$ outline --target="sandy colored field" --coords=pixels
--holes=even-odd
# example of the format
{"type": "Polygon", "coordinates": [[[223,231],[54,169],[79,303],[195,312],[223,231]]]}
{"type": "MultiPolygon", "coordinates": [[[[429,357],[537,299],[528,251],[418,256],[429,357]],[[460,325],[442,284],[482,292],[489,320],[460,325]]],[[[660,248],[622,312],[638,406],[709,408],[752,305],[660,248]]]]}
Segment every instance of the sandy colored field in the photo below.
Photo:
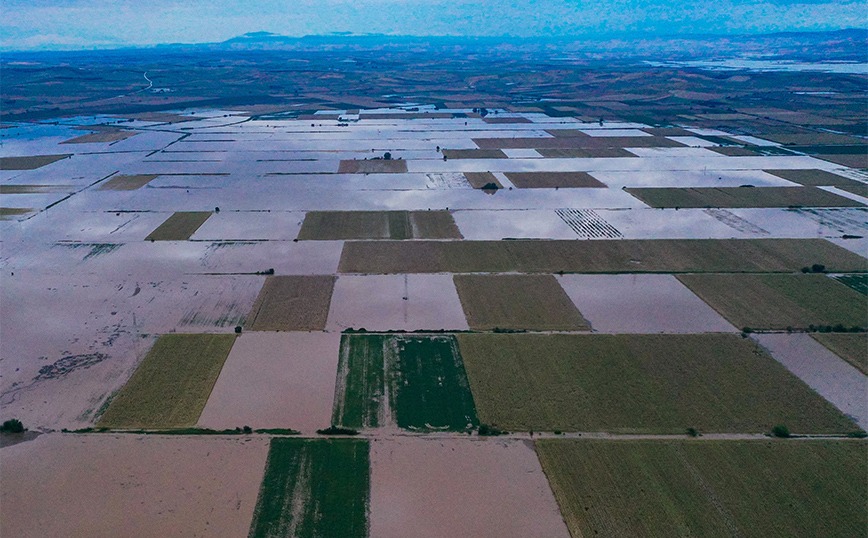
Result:
{"type": "Polygon", "coordinates": [[[655,187],[651,188],[628,188],[624,190],[653,208],[762,208],[785,207],[863,207],[862,203],[813,187],[718,187],[680,188],[655,187]]]}
{"type": "MultiPolygon", "coordinates": [[[[518,149],[522,148],[539,149],[572,149],[629,148],[634,147],[638,148],[657,147],[684,147],[684,144],[667,138],[654,136],[616,137],[592,137],[578,131],[574,131],[582,136],[559,136],[551,138],[496,138],[482,139],[474,138],[473,142],[481,149],[518,149]]],[[[550,130],[551,133],[566,130],[550,130]]]]}
{"type": "Polygon", "coordinates": [[[566,331],[591,330],[589,325],[553,275],[455,275],[453,279],[470,328],[476,330],[508,329],[525,330],[562,330],[566,331]]]}
{"type": "Polygon", "coordinates": [[[99,186],[99,190],[127,191],[136,190],[144,186],[151,181],[160,176],[157,175],[115,175],[107,181],[99,186]]]}
{"type": "Polygon", "coordinates": [[[273,438],[269,451],[264,475],[250,529],[249,538],[270,538],[280,536],[303,538],[329,537],[366,538],[368,534],[368,514],[370,502],[369,442],[363,439],[297,439],[285,438],[273,438]]]}
{"type": "Polygon", "coordinates": [[[160,337],[140,364],[130,379],[118,393],[97,423],[97,427],[127,429],[161,429],[193,427],[198,420],[236,338],[234,334],[168,334],[160,337]]]}
{"type": "Polygon", "coordinates": [[[30,194],[53,193],[58,193],[71,192],[75,188],[70,185],[28,185],[2,184],[0,187],[0,194],[30,194]]]}
{"type": "Polygon", "coordinates": [[[868,168],[868,154],[864,153],[859,154],[823,154],[811,155],[817,158],[843,166],[851,168],[864,169],[868,168]]]}
{"type": "Polygon", "coordinates": [[[175,213],[171,216],[156,229],[147,236],[144,240],[163,241],[181,241],[189,239],[192,234],[210,217],[212,213],[207,211],[180,211],[175,213]]]}
{"type": "Polygon", "coordinates": [[[702,432],[768,432],[776,424],[785,424],[794,432],[835,433],[857,431],[857,426],[748,339],[729,334],[671,335],[597,335],[457,334],[480,422],[511,431],[587,431],[683,433],[690,426],[702,432]]]}
{"type": "Polygon", "coordinates": [[[425,239],[460,239],[461,235],[449,211],[312,211],[306,213],[304,221],[298,235],[299,240],[381,239],[391,239],[398,240],[414,238],[425,239]]]}
{"type": "Polygon", "coordinates": [[[573,537],[601,535],[624,538],[637,536],[666,538],[675,536],[732,537],[758,538],[803,536],[846,537],[862,535],[868,524],[868,483],[863,479],[868,471],[868,445],[861,441],[621,441],[611,442],[547,439],[536,442],[537,452],[573,537]]]}
{"type": "Polygon", "coordinates": [[[310,435],[330,424],[341,335],[322,333],[249,333],[243,334],[236,340],[198,421],[198,427],[222,430],[247,425],[255,428],[289,428],[310,435]]]}
{"type": "Polygon", "coordinates": [[[246,321],[246,329],[256,331],[319,331],[325,328],[332,294],[336,277],[329,275],[304,275],[302,276],[269,276],[256,300],[246,321]]]}
{"type": "Polygon", "coordinates": [[[338,272],[371,274],[497,272],[554,273],[561,271],[594,273],[609,272],[793,272],[816,263],[824,264],[829,272],[864,272],[868,267],[867,259],[822,239],[750,239],[700,240],[563,240],[481,241],[345,242],[341,256],[338,272]]]}
{"type": "Polygon", "coordinates": [[[439,330],[443,329],[458,330],[468,330],[467,322],[450,274],[414,274],[410,275],[341,275],[335,285],[326,330],[339,332],[349,328],[379,331],[394,330],[439,330]]]}
{"type": "Polygon", "coordinates": [[[608,187],[585,172],[506,172],[506,177],[518,188],[606,188],[608,187]]]}
{"type": "Polygon", "coordinates": [[[828,171],[814,169],[792,170],[774,170],[763,170],[771,174],[796,183],[806,186],[837,186],[855,184],[864,185],[861,183],[828,171]]]}
{"type": "Polygon", "coordinates": [[[499,149],[444,149],[443,152],[444,157],[451,159],[505,159],[509,157],[499,149]]]}
{"type": "Polygon", "coordinates": [[[537,150],[544,158],[621,158],[625,157],[630,158],[634,158],[637,156],[622,148],[614,147],[612,148],[571,148],[567,149],[545,148],[540,148],[537,150]]]}
{"type": "Polygon", "coordinates": [[[868,314],[864,296],[837,281],[822,274],[763,274],[757,275],[735,274],[726,275],[718,274],[687,274],[676,277],[737,328],[765,329],[780,330],[788,328],[804,329],[810,326],[835,325],[842,324],[847,327],[868,327],[868,314]]]}
{"type": "Polygon", "coordinates": [[[16,216],[23,215],[35,210],[32,208],[18,208],[0,207],[0,220],[8,220],[16,216]]]}
{"type": "Polygon", "coordinates": [[[491,172],[464,172],[464,175],[473,188],[477,189],[481,189],[487,185],[492,184],[496,185],[498,189],[504,187],[491,172]]]}
{"type": "Polygon", "coordinates": [[[333,411],[333,424],[354,429],[398,427],[407,430],[423,431],[436,430],[464,431],[479,425],[467,377],[455,338],[450,335],[422,336],[418,335],[346,334],[342,337],[333,411]]]}
{"type": "Polygon", "coordinates": [[[338,174],[360,174],[383,173],[407,173],[407,160],[399,159],[386,160],[382,159],[374,160],[341,160],[339,165],[338,174]]]}
{"type": "Polygon", "coordinates": [[[57,155],[22,156],[18,157],[0,157],[0,170],[33,170],[51,164],[55,162],[73,156],[70,154],[61,154],[57,155]]]}
{"type": "Polygon", "coordinates": [[[371,445],[371,508],[370,535],[380,538],[402,538],[411,536],[419,538],[460,537],[492,538],[529,537],[567,538],[569,534],[533,449],[523,441],[452,439],[389,438],[373,441],[371,445]]]}
{"type": "Polygon", "coordinates": [[[816,340],[864,374],[868,376],[868,333],[812,333],[811,336],[816,340]]]}
{"type": "Polygon", "coordinates": [[[138,132],[122,130],[101,130],[101,131],[80,136],[60,143],[63,144],[73,144],[96,143],[105,143],[123,140],[139,134],[138,132]]]}
{"type": "Polygon", "coordinates": [[[735,328],[704,302],[671,275],[652,274],[585,275],[574,274],[557,276],[559,282],[596,332],[617,334],[624,333],[679,333],[734,332],[735,328]]]}
{"type": "Polygon", "coordinates": [[[533,122],[527,118],[523,117],[486,117],[481,120],[487,124],[528,124],[533,122]]]}
{"type": "Polygon", "coordinates": [[[0,468],[4,485],[0,493],[0,536],[22,538],[120,536],[152,537],[156,538],[198,536],[208,537],[247,536],[268,449],[266,438],[187,437],[171,436],[45,434],[33,441],[2,449],[0,468]]]}

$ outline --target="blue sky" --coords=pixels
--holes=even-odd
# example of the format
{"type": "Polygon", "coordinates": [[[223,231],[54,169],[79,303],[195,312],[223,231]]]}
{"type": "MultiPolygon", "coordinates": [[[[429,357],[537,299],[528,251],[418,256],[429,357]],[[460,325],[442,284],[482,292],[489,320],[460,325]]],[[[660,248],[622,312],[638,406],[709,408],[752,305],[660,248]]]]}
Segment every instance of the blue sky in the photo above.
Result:
{"type": "Polygon", "coordinates": [[[755,33],[804,30],[827,30],[866,26],[868,8],[863,0],[812,0],[796,2],[785,0],[611,0],[498,0],[283,0],[251,0],[244,2],[221,0],[170,1],[166,0],[2,0],[0,44],[6,50],[73,49],[183,42],[188,43],[217,42],[252,31],[266,31],[293,36],[342,32],[404,35],[541,36],[574,36],[627,32],[658,34],[699,33],[755,33]]]}

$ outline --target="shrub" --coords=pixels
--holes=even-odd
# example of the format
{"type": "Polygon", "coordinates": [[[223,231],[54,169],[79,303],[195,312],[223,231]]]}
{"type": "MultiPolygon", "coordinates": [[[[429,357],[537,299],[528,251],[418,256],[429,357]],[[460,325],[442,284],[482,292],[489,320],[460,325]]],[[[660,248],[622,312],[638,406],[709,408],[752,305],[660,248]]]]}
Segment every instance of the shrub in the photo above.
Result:
{"type": "Polygon", "coordinates": [[[241,334],[242,332],[242,328],[239,324],[239,326],[236,326],[234,330],[236,334],[241,334]]]}
{"type": "Polygon", "coordinates": [[[693,427],[689,427],[686,431],[686,434],[691,437],[698,437],[699,435],[697,429],[693,427]]]}
{"type": "Polygon", "coordinates": [[[492,182],[489,182],[482,187],[482,190],[495,190],[499,189],[498,185],[492,182]]]}
{"type": "Polygon", "coordinates": [[[254,433],[253,432],[252,428],[246,425],[243,428],[243,433],[248,434],[254,433]]]}
{"type": "Polygon", "coordinates": [[[815,273],[821,273],[825,272],[825,266],[821,264],[813,264],[811,268],[811,271],[815,273]]]}
{"type": "Polygon", "coordinates": [[[0,432],[9,433],[20,433],[26,430],[25,429],[21,421],[17,419],[11,419],[4,421],[0,427],[0,432]]]}
{"type": "Polygon", "coordinates": [[[791,435],[786,425],[777,425],[772,428],[772,435],[779,438],[789,438],[791,435]]]}
{"type": "Polygon", "coordinates": [[[347,428],[343,428],[335,426],[330,426],[329,428],[317,430],[317,433],[321,435],[357,435],[360,433],[356,430],[347,428]]]}

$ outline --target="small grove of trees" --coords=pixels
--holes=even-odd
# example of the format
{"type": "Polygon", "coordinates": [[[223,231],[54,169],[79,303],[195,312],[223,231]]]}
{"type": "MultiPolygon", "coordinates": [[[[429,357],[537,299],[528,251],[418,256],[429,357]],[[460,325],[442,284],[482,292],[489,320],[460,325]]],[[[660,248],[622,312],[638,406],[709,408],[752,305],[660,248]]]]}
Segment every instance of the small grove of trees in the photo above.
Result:
{"type": "Polygon", "coordinates": [[[26,430],[25,429],[21,421],[17,419],[10,419],[3,422],[0,426],[0,432],[5,433],[20,433],[26,430]]]}

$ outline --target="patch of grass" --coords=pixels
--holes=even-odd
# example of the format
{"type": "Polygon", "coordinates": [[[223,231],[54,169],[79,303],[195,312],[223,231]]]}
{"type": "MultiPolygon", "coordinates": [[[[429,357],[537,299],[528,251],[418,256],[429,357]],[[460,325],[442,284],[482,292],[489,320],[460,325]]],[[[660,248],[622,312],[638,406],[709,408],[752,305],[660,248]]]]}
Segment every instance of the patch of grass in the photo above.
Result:
{"type": "Polygon", "coordinates": [[[867,259],[822,239],[734,239],[662,240],[582,240],[460,241],[349,241],[344,244],[338,272],[369,274],[509,272],[534,273],[607,273],[752,272],[794,272],[821,261],[830,272],[865,272],[868,268],[867,259]]]}
{"type": "Polygon", "coordinates": [[[780,170],[763,170],[768,173],[804,186],[838,186],[856,184],[862,185],[862,183],[856,181],[825,170],[811,169],[804,169],[780,170]]]}
{"type": "Polygon", "coordinates": [[[451,214],[447,211],[311,211],[306,216],[298,235],[299,240],[387,239],[398,240],[417,238],[424,239],[462,238],[451,214]]]}
{"type": "Polygon", "coordinates": [[[374,159],[370,160],[341,160],[339,165],[338,174],[358,174],[381,173],[407,173],[407,165],[405,160],[401,159],[392,159],[388,160],[380,159],[374,159]]]}
{"type": "Polygon", "coordinates": [[[811,333],[812,337],[841,358],[849,363],[864,374],[868,376],[868,333],[811,333]]]}
{"type": "Polygon", "coordinates": [[[35,210],[32,208],[20,208],[0,207],[0,220],[8,220],[14,217],[26,214],[35,210]]]}
{"type": "Polygon", "coordinates": [[[188,240],[211,215],[211,212],[181,211],[183,212],[176,212],[145,238],[145,240],[154,241],[165,241],[188,240]]]}
{"type": "Polygon", "coordinates": [[[387,426],[393,422],[403,429],[464,431],[478,424],[473,398],[455,338],[451,336],[420,336],[377,334],[343,334],[341,342],[341,351],[333,417],[333,423],[342,427],[357,429],[387,426]]]}
{"type": "Polygon", "coordinates": [[[683,433],[687,424],[703,432],[767,432],[776,424],[787,423],[794,431],[806,433],[845,433],[859,430],[855,424],[766,353],[754,341],[730,334],[666,335],[461,334],[457,337],[481,423],[513,431],[603,431],[627,433],[683,433]]]}
{"type": "Polygon", "coordinates": [[[301,330],[323,330],[325,327],[336,277],[329,275],[294,275],[290,276],[268,276],[245,322],[245,328],[252,331],[301,330]]]}
{"type": "Polygon", "coordinates": [[[678,279],[736,327],[749,327],[755,330],[807,329],[811,326],[832,326],[840,324],[849,327],[866,327],[868,323],[864,296],[822,274],[762,274],[758,275],[734,274],[677,275],[678,279]]]}
{"type": "Polygon", "coordinates": [[[75,187],[68,185],[38,185],[16,184],[2,184],[0,187],[0,194],[29,194],[52,193],[66,193],[75,191],[75,187]]]}
{"type": "Polygon", "coordinates": [[[158,175],[116,175],[112,177],[107,181],[99,186],[99,190],[125,191],[136,190],[144,186],[158,177],[158,175]]]}
{"type": "Polygon", "coordinates": [[[73,156],[71,154],[59,154],[55,155],[24,156],[10,157],[0,157],[0,170],[33,170],[73,156]]]}
{"type": "Polygon", "coordinates": [[[249,534],[249,538],[267,538],[290,535],[298,538],[328,536],[354,538],[368,537],[368,515],[370,500],[369,442],[361,439],[306,439],[274,438],[271,442],[263,478],[249,534]]]}
{"type": "Polygon", "coordinates": [[[453,279],[470,328],[476,330],[506,329],[511,330],[590,330],[590,326],[582,316],[553,275],[455,275],[453,279]]]}
{"type": "Polygon", "coordinates": [[[806,441],[800,442],[760,441],[612,441],[544,439],[536,442],[537,453],[572,536],[654,537],[699,536],[711,538],[736,536],[764,538],[801,536],[844,537],[861,536],[868,527],[868,482],[864,478],[868,472],[868,444],[858,441],[806,441]]]}
{"type": "Polygon", "coordinates": [[[793,207],[863,207],[862,203],[813,187],[763,187],[755,188],[733,187],[710,187],[688,188],[653,187],[651,188],[627,188],[626,191],[648,205],[655,208],[770,208],[793,207]]]}
{"type": "Polygon", "coordinates": [[[230,334],[168,334],[159,338],[123,388],[119,391],[97,424],[98,428],[145,429],[187,428],[195,426],[237,336],[230,334]]]}
{"type": "Polygon", "coordinates": [[[506,159],[508,156],[499,149],[444,149],[442,152],[445,158],[452,159],[506,159]]]}
{"type": "Polygon", "coordinates": [[[832,277],[836,280],[855,290],[863,295],[868,295],[868,275],[864,274],[857,274],[855,275],[839,275],[832,277]]]}
{"type": "Polygon", "coordinates": [[[599,181],[586,172],[506,172],[506,177],[518,188],[608,188],[605,184],[599,181]]]}

